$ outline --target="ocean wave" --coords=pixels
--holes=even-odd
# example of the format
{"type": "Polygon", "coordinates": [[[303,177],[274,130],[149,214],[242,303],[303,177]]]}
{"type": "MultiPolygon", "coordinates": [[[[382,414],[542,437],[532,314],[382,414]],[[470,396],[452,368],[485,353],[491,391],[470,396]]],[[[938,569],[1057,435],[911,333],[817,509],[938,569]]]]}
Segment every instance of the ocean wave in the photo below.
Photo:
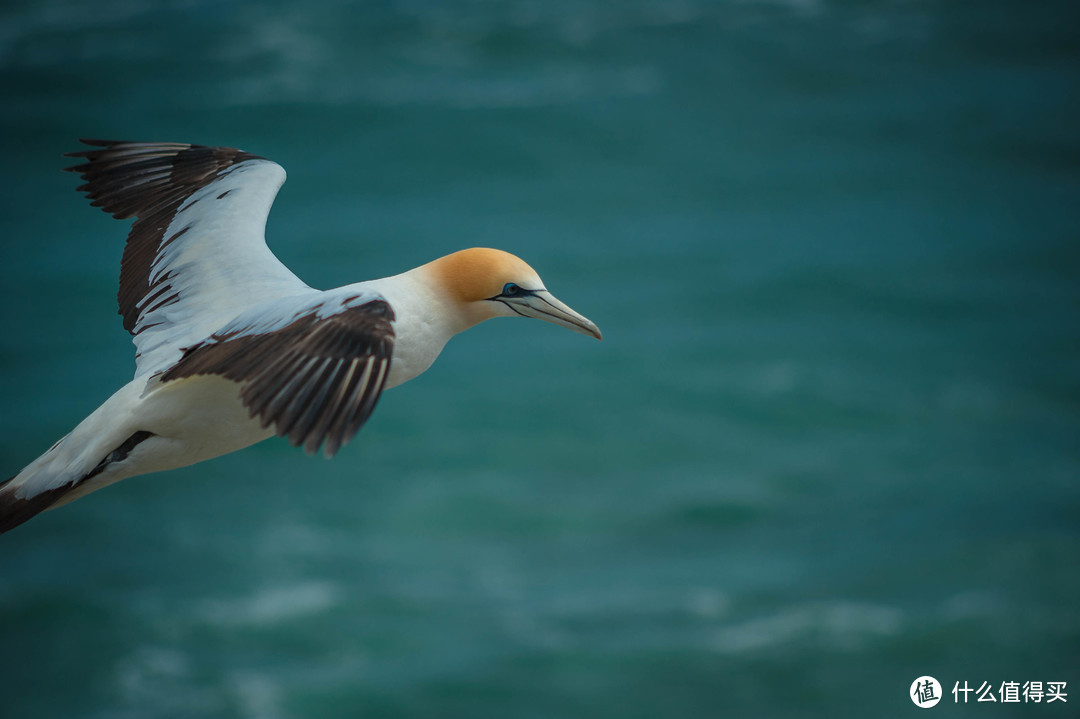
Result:
{"type": "Polygon", "coordinates": [[[324,612],[341,602],[342,591],[332,583],[315,581],[286,586],[265,588],[249,596],[207,601],[197,613],[204,620],[214,624],[231,625],[271,625],[324,612]]]}
{"type": "Polygon", "coordinates": [[[817,604],[797,605],[783,610],[775,614],[725,626],[717,630],[709,640],[711,648],[718,652],[736,654],[780,648],[797,642],[809,641],[829,647],[857,646],[862,640],[896,635],[903,627],[903,616],[900,610],[885,606],[846,602],[828,602],[817,604]]]}

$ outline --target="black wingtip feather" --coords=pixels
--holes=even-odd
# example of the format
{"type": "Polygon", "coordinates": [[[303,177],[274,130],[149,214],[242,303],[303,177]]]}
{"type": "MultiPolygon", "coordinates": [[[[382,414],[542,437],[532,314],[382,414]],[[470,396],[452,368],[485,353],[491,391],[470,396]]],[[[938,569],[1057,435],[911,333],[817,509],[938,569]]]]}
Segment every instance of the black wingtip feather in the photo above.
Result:
{"type": "MultiPolygon", "coordinates": [[[[107,148],[119,145],[132,144],[128,141],[107,140],[84,138],[78,138],[79,143],[93,147],[102,148],[107,148]]],[[[65,153],[61,156],[71,158],[86,158],[92,154],[101,152],[101,150],[90,149],[88,150],[79,150],[65,153]]],[[[85,165],[77,165],[75,166],[63,168],[66,171],[76,171],[85,165]]]]}

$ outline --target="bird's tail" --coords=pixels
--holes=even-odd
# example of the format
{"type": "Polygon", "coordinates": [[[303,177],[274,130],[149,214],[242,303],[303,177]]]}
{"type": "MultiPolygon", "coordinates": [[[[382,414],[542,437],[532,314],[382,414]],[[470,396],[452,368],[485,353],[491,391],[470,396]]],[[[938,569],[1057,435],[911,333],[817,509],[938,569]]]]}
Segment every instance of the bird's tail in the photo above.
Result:
{"type": "Polygon", "coordinates": [[[56,504],[66,494],[73,488],[69,485],[42,491],[32,495],[19,492],[21,484],[15,481],[20,475],[16,475],[0,483],[0,533],[6,532],[21,524],[41,512],[56,504]]]}
{"type": "Polygon", "coordinates": [[[142,430],[136,409],[143,398],[146,380],[137,378],[116,392],[69,433],[15,476],[0,484],[0,533],[6,532],[45,510],[64,504],[126,477],[181,465],[175,463],[151,466],[131,463],[129,456],[138,445],[154,436],[153,432],[142,430]]]}
{"type": "Polygon", "coordinates": [[[137,380],[124,386],[64,437],[13,477],[0,484],[0,533],[8,531],[43,511],[70,501],[127,476],[122,469],[124,460],[135,446],[151,436],[151,432],[139,431],[131,422],[132,408],[146,382],[137,380]]]}
{"type": "Polygon", "coordinates": [[[28,520],[39,513],[59,503],[86,478],[87,472],[81,469],[78,462],[73,462],[71,455],[73,433],[63,438],[16,475],[0,483],[0,533],[8,531],[28,520]]]}
{"type": "Polygon", "coordinates": [[[102,441],[100,437],[82,437],[85,423],[65,437],[15,476],[0,484],[0,533],[6,532],[45,510],[64,504],[126,476],[123,472],[116,471],[136,445],[153,436],[151,432],[137,431],[107,453],[101,449],[112,444],[110,440],[102,441]]]}

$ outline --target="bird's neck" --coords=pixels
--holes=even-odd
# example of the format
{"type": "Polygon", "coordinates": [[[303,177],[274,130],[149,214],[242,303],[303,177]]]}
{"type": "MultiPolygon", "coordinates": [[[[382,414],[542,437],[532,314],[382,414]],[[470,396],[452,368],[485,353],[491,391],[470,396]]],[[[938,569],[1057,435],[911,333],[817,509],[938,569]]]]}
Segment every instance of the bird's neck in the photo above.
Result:
{"type": "Polygon", "coordinates": [[[368,283],[388,300],[395,313],[398,332],[422,326],[432,341],[442,337],[442,342],[488,318],[474,307],[475,303],[463,302],[443,286],[437,275],[431,272],[429,266],[425,265],[395,276],[385,278],[368,283]]]}

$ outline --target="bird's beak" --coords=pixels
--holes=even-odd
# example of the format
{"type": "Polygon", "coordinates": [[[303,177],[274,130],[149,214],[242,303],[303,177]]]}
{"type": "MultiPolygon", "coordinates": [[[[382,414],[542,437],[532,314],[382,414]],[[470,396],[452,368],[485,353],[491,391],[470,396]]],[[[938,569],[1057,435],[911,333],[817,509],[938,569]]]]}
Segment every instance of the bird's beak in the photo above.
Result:
{"type": "Polygon", "coordinates": [[[545,290],[539,290],[524,296],[502,300],[521,315],[548,321],[580,333],[602,339],[601,331],[592,321],[575,311],[545,290]]]}

